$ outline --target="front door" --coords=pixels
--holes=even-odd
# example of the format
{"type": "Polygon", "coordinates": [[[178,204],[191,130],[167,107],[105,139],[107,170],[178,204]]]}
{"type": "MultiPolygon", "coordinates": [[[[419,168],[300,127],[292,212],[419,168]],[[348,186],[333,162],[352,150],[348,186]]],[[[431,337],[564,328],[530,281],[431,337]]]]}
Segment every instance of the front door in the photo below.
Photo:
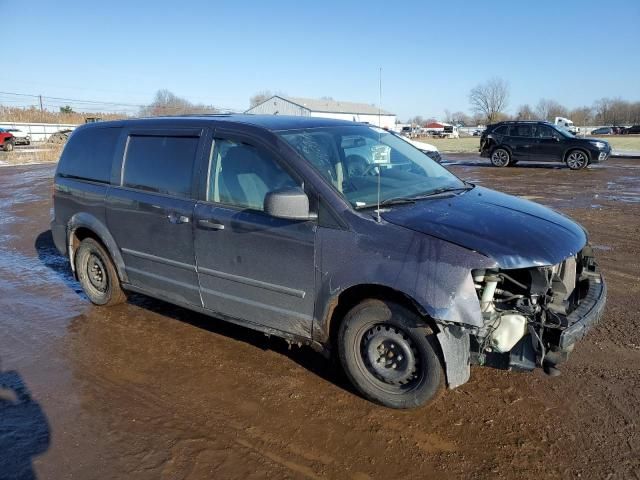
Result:
{"type": "Polygon", "coordinates": [[[315,248],[316,223],[312,221],[295,221],[271,217],[263,212],[264,197],[270,190],[301,185],[272,152],[238,136],[217,134],[212,150],[205,199],[196,205],[194,219],[197,268],[203,302],[206,308],[223,315],[279,331],[310,338],[314,306],[315,248]]]}
{"type": "Polygon", "coordinates": [[[531,160],[553,162],[562,160],[563,147],[561,135],[550,127],[546,125],[539,124],[535,126],[535,144],[532,150],[531,160]]]}
{"type": "Polygon", "coordinates": [[[109,189],[106,212],[108,225],[121,251],[130,284],[150,294],[183,304],[201,306],[193,243],[192,221],[195,204],[195,197],[192,192],[194,166],[199,153],[201,138],[199,130],[147,130],[129,132],[120,178],[120,184],[109,189]]]}

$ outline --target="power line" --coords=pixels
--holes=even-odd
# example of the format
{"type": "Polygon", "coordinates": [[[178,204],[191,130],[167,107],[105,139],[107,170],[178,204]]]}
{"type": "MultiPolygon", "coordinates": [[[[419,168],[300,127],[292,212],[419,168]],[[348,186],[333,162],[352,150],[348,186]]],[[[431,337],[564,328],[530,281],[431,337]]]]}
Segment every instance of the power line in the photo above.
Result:
{"type": "MultiPolygon", "coordinates": [[[[5,95],[34,98],[33,104],[37,104],[45,99],[48,106],[64,106],[61,102],[73,103],[77,105],[86,105],[87,107],[93,105],[97,107],[100,106],[105,110],[109,110],[109,107],[127,107],[131,108],[142,109],[151,106],[148,104],[138,104],[123,102],[104,101],[79,99],[20,93],[16,92],[8,92],[0,91],[0,95],[5,95]],[[61,104],[59,105],[51,105],[53,104],[61,104]]],[[[201,107],[214,109],[220,111],[233,112],[244,111],[241,109],[231,108],[213,105],[206,105],[201,103],[195,104],[188,99],[184,99],[194,107],[201,107]]],[[[169,108],[177,111],[186,107],[159,106],[159,108],[169,108]]],[[[11,103],[18,103],[18,100],[12,100],[11,103]]],[[[78,109],[83,108],[79,106],[78,109]]],[[[4,100],[8,102],[9,100],[4,100]]]]}

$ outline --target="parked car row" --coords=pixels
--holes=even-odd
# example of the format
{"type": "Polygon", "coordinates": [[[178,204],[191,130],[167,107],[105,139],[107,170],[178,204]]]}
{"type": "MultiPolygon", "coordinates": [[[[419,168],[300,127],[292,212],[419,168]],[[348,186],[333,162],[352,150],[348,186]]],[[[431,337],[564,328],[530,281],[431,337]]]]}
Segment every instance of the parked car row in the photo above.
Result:
{"type": "Polygon", "coordinates": [[[481,137],[480,144],[480,152],[481,156],[490,158],[493,165],[500,167],[512,166],[521,161],[564,162],[571,170],[579,170],[585,168],[590,164],[605,161],[611,153],[611,148],[608,142],[596,139],[584,138],[579,138],[549,122],[533,121],[507,121],[489,125],[481,137]]]}
{"type": "MultiPolygon", "coordinates": [[[[29,145],[31,142],[31,138],[28,132],[18,128],[0,128],[0,133],[10,134],[13,139],[11,149],[12,149],[14,145],[20,145],[18,144],[29,145]]],[[[7,150],[6,145],[3,149],[7,150]]],[[[5,138],[9,138],[9,137],[5,135],[5,138]]]]}
{"type": "Polygon", "coordinates": [[[640,125],[636,125],[629,127],[616,126],[608,127],[601,127],[593,130],[588,134],[592,136],[599,135],[611,135],[634,134],[640,134],[640,125]]]}

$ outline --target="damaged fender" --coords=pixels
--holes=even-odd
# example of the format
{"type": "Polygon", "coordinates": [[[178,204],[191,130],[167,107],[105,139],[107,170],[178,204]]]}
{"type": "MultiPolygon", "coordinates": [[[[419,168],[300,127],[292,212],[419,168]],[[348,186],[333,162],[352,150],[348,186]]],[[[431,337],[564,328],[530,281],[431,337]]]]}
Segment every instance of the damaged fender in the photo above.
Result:
{"type": "Polygon", "coordinates": [[[495,267],[495,261],[478,253],[442,240],[385,222],[379,223],[358,218],[363,224],[356,229],[365,234],[355,234],[351,231],[319,228],[317,233],[319,258],[317,307],[318,317],[314,320],[313,339],[323,344],[329,340],[332,314],[340,299],[340,295],[352,287],[364,285],[387,287],[409,298],[421,314],[430,318],[436,325],[438,332],[437,336],[443,355],[448,385],[452,388],[465,382],[469,376],[469,334],[455,325],[471,328],[482,328],[483,322],[480,305],[470,273],[472,269],[495,267]],[[393,230],[393,235],[380,235],[376,232],[383,224],[386,231],[393,230]]]}

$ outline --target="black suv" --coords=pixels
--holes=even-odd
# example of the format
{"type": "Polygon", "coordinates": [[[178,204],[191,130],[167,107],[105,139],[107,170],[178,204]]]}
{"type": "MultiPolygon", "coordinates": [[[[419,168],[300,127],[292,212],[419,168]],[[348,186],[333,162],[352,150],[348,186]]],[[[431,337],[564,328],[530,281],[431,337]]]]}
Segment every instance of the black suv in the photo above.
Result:
{"type": "Polygon", "coordinates": [[[87,124],[75,130],[64,149],[55,175],[52,232],[56,247],[69,258],[72,269],[88,297],[95,305],[110,306],[126,300],[125,291],[142,293],[221,319],[236,323],[338,356],[350,380],[365,397],[390,407],[405,408],[426,404],[445,383],[451,389],[468,381],[471,363],[525,371],[540,366],[550,373],[601,315],[606,299],[606,287],[596,265],[583,228],[566,217],[537,204],[462,181],[403,139],[370,125],[319,118],[233,115],[144,119],[87,124]]]}
{"type": "Polygon", "coordinates": [[[597,163],[606,160],[612,151],[608,142],[597,139],[578,138],[567,131],[547,122],[531,121],[508,121],[489,125],[482,135],[480,142],[480,150],[481,156],[490,158],[493,165],[500,167],[512,166],[521,161],[556,162],[564,162],[571,170],[579,170],[585,168],[591,163],[597,163]]]}

